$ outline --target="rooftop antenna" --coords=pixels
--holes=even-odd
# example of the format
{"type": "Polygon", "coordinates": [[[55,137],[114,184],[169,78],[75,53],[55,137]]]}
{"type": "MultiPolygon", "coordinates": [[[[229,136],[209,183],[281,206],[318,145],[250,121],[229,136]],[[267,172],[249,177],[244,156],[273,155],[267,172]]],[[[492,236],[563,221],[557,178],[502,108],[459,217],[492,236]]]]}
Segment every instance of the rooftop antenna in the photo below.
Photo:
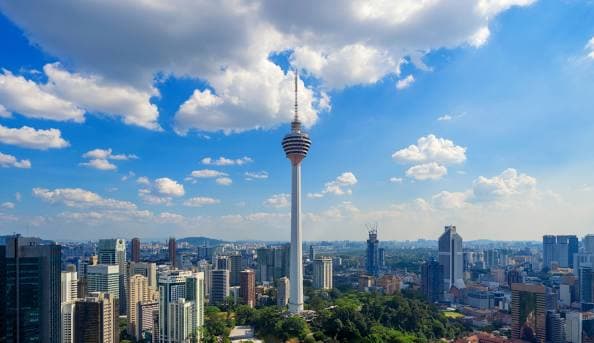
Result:
{"type": "Polygon", "coordinates": [[[295,69],[294,76],[294,89],[295,95],[294,114],[294,120],[295,122],[299,121],[298,118],[298,71],[299,70],[295,69]]]}

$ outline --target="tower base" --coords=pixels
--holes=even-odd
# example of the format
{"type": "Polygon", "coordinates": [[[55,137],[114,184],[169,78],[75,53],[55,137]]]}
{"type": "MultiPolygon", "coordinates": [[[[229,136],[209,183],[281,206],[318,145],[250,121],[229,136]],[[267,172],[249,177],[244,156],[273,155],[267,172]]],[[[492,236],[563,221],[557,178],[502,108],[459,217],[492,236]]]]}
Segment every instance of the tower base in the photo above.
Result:
{"type": "Polygon", "coordinates": [[[289,301],[288,308],[290,313],[298,313],[303,312],[304,308],[304,307],[303,303],[299,304],[294,304],[290,302],[289,301]]]}

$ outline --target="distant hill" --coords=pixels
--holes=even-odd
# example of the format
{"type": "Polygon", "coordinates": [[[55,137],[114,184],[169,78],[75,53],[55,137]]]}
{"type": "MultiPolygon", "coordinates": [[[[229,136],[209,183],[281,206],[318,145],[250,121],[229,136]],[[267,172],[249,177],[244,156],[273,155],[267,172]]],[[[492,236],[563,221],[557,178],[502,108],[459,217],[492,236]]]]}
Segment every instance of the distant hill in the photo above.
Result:
{"type": "Polygon", "coordinates": [[[206,246],[211,247],[213,247],[227,242],[220,240],[214,239],[206,237],[185,237],[187,238],[178,239],[177,242],[186,242],[192,245],[198,246],[202,246],[206,244],[206,246]]]}

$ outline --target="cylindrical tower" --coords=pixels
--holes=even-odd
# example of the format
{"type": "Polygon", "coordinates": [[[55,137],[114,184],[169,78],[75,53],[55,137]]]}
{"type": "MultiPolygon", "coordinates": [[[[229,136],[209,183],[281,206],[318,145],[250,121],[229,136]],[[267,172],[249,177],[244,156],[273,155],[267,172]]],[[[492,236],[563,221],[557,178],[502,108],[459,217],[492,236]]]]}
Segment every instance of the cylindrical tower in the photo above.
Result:
{"type": "Polygon", "coordinates": [[[298,75],[295,71],[295,116],[291,125],[292,131],[283,138],[282,145],[287,157],[291,161],[292,171],[291,223],[290,265],[290,286],[289,309],[290,313],[300,313],[303,309],[303,275],[302,252],[301,206],[301,162],[306,156],[312,143],[307,134],[301,132],[301,123],[298,118],[297,91],[297,87],[298,75]]]}

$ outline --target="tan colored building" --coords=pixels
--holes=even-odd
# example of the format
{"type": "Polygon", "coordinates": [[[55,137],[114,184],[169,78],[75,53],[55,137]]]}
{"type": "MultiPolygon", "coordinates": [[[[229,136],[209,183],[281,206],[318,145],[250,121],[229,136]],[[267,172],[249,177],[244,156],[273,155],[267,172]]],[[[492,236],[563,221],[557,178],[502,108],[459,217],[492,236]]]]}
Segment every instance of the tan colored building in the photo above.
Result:
{"type": "Polygon", "coordinates": [[[333,288],[333,278],[332,263],[332,259],[328,257],[321,257],[315,259],[313,265],[313,287],[319,289],[329,290],[333,288]]]}
{"type": "Polygon", "coordinates": [[[140,337],[139,325],[138,324],[139,316],[138,312],[139,304],[154,301],[158,299],[158,293],[153,288],[149,287],[148,278],[139,274],[137,274],[130,277],[128,281],[129,282],[128,303],[128,328],[129,334],[136,338],[140,337]]]}
{"type": "Polygon", "coordinates": [[[281,277],[278,281],[277,301],[277,305],[282,307],[287,306],[290,293],[290,282],[288,278],[286,277],[281,277]]]}
{"type": "Polygon", "coordinates": [[[383,275],[382,277],[378,278],[375,285],[384,289],[384,294],[388,295],[392,295],[400,291],[400,279],[397,277],[393,275],[383,275]]]}

